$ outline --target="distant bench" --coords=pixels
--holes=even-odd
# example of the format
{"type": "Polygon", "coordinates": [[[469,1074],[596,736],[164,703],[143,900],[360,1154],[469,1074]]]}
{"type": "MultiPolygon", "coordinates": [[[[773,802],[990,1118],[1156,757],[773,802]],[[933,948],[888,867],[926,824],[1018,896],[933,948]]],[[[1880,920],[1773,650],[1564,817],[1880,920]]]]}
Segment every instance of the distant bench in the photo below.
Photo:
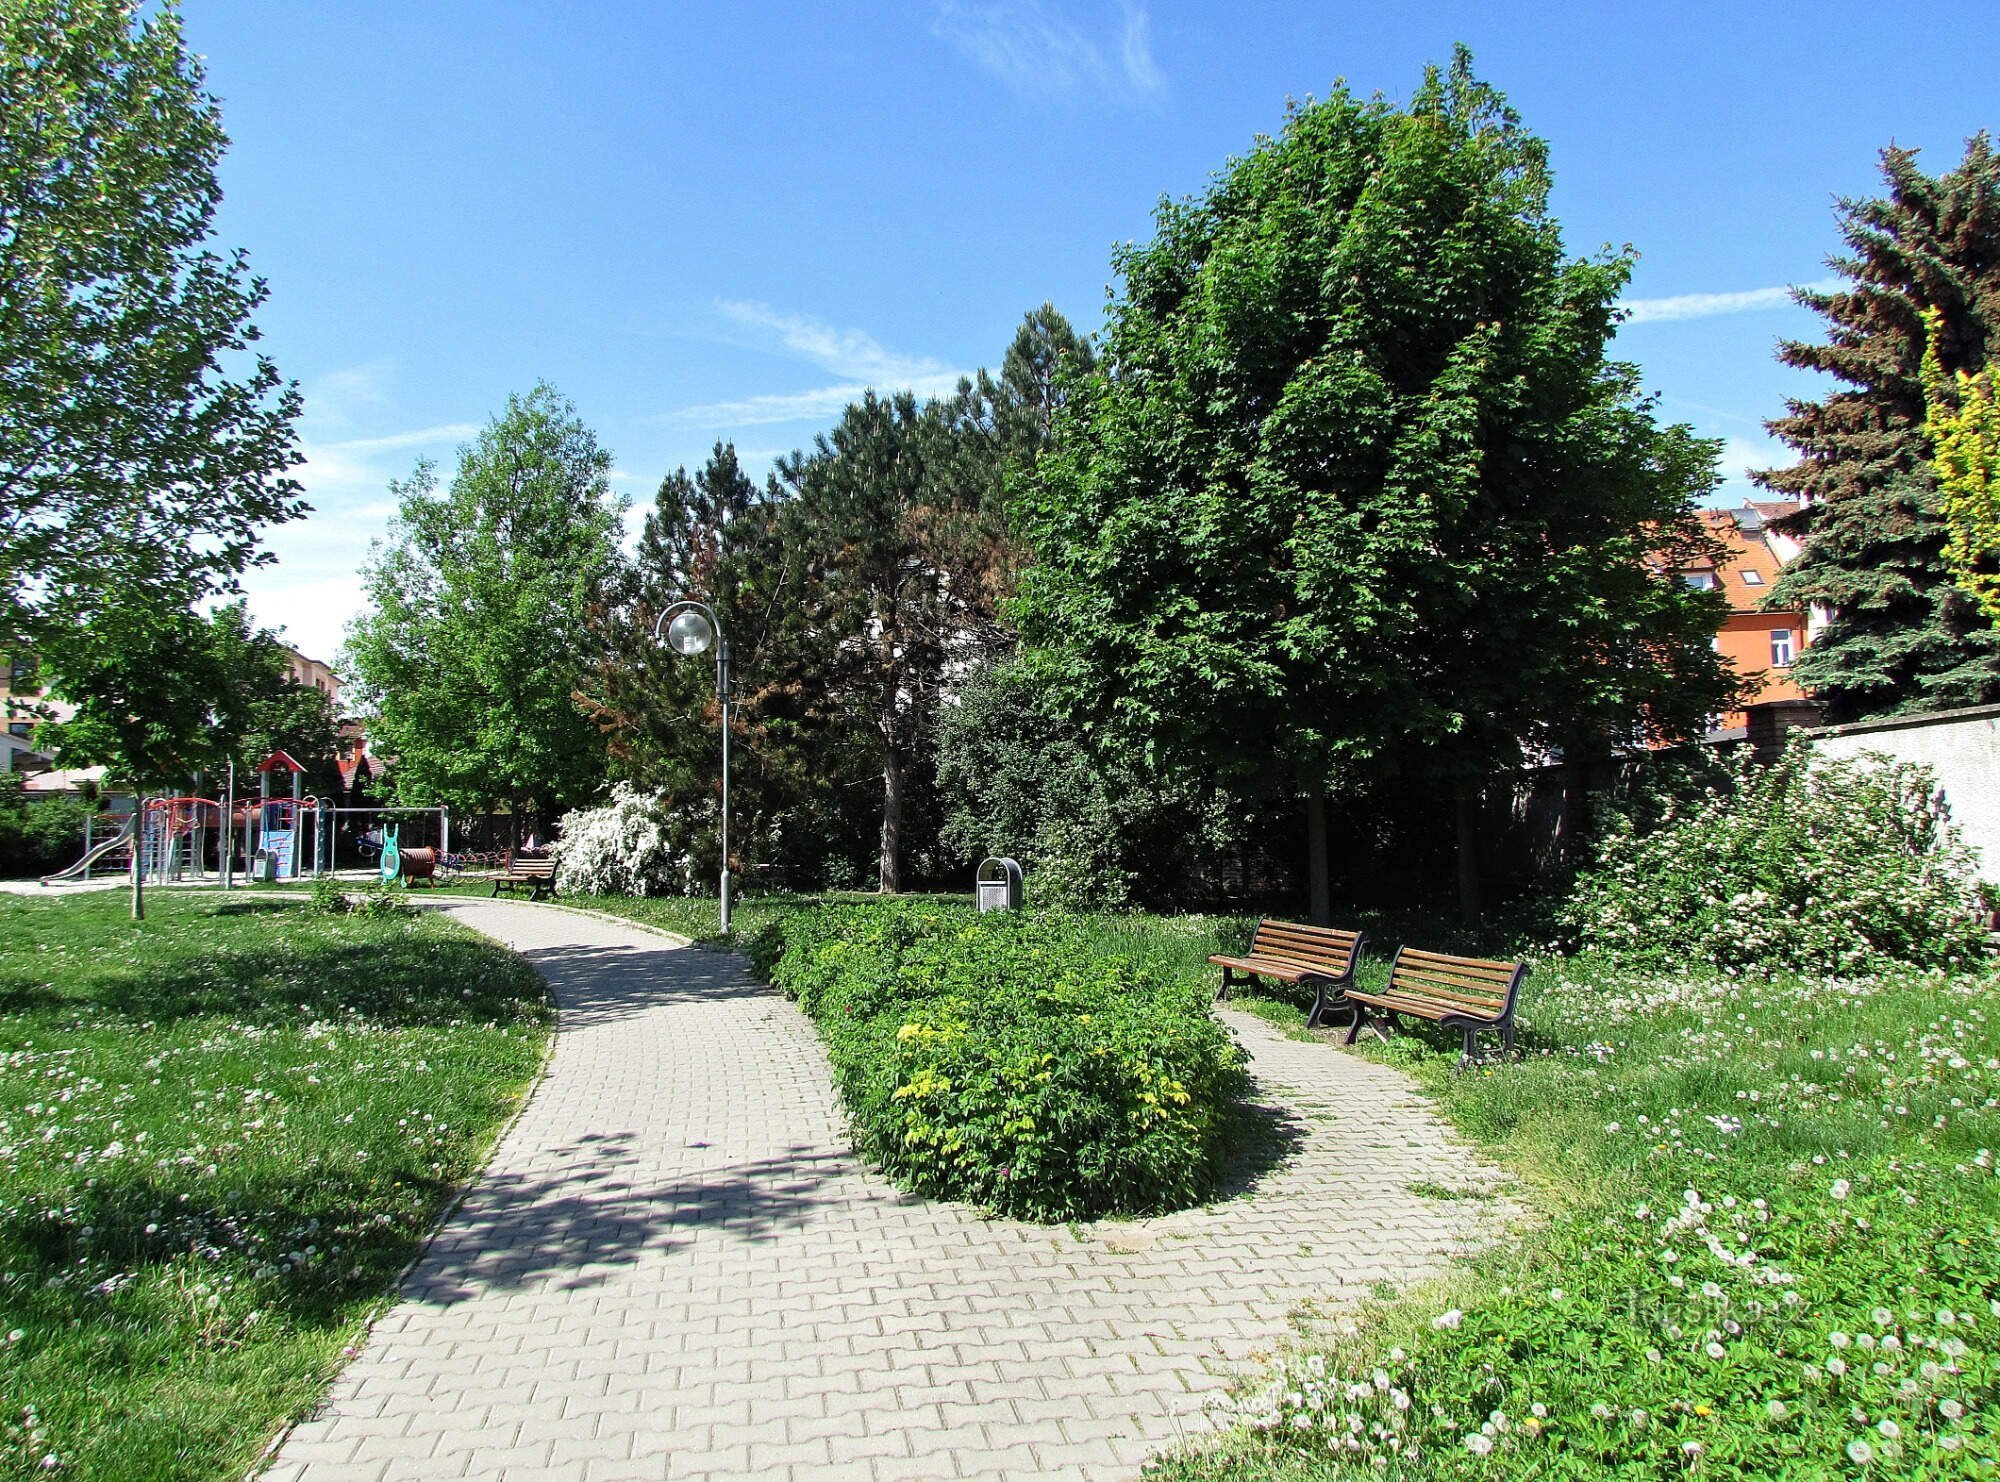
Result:
{"type": "Polygon", "coordinates": [[[1394,957],[1388,984],[1379,994],[1347,987],[1343,999],[1353,1006],[1353,1021],[1345,1042],[1352,1044],[1370,1021],[1395,1012],[1425,1019],[1464,1033],[1464,1049],[1458,1066],[1462,1069],[1476,1059],[1476,1040],[1479,1033],[1496,1032],[1501,1036],[1502,1059],[1514,1053],[1514,1015],[1519,989],[1530,971],[1526,964],[1445,955],[1402,947],[1394,957]]]}
{"type": "Polygon", "coordinates": [[[1240,972],[1244,987],[1260,979],[1315,986],[1317,997],[1305,1020],[1309,1028],[1321,1023],[1333,1001],[1350,992],[1365,940],[1361,933],[1267,919],[1259,922],[1247,956],[1212,955],[1207,961],[1223,968],[1223,980],[1216,999],[1226,999],[1240,972]]]}
{"type": "Polygon", "coordinates": [[[494,878],[493,898],[505,890],[510,892],[526,887],[531,902],[546,897],[552,898],[555,892],[554,878],[555,862],[553,857],[517,857],[510,852],[503,873],[494,878]]]}

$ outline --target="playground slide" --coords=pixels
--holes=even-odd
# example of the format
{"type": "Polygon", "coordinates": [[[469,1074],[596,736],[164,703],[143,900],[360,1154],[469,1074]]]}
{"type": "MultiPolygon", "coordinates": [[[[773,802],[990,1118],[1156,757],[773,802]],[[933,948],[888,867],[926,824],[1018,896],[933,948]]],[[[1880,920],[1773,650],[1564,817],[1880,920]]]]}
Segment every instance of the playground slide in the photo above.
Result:
{"type": "Polygon", "coordinates": [[[128,847],[136,819],[135,815],[127,820],[117,833],[103,842],[94,846],[75,864],[63,870],[41,878],[41,884],[53,884],[81,877],[86,870],[93,867],[106,855],[128,847]]]}

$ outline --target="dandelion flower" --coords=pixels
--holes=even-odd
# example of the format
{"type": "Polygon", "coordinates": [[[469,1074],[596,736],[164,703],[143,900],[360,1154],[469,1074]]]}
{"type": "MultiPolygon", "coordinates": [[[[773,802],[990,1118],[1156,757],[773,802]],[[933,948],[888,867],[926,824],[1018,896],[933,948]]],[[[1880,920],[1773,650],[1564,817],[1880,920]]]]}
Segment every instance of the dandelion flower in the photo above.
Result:
{"type": "Polygon", "coordinates": [[[1475,1433],[1465,1437],[1464,1443],[1467,1450],[1473,1454],[1482,1456],[1489,1454],[1493,1449],[1494,1443],[1490,1437],[1482,1433],[1475,1433]]]}
{"type": "Polygon", "coordinates": [[[1436,1330],[1451,1330],[1456,1329],[1461,1325],[1463,1318],[1463,1312],[1456,1308],[1452,1308],[1441,1314],[1432,1320],[1432,1327],[1436,1330]]]}
{"type": "Polygon", "coordinates": [[[1946,1398],[1939,1403],[1939,1411],[1946,1418],[1954,1421],[1962,1417],[1964,1413],[1964,1407],[1958,1400],[1951,1398],[1946,1398]]]}
{"type": "Polygon", "coordinates": [[[1868,1465],[1874,1460],[1875,1452],[1871,1444],[1865,1440],[1857,1438],[1849,1443],[1846,1449],[1847,1455],[1858,1465],[1868,1465]]]}
{"type": "Polygon", "coordinates": [[[1783,1401],[1775,1398],[1768,1401],[1766,1405],[1767,1416],[1775,1421],[1782,1421],[1788,1415],[1788,1408],[1783,1401]]]}
{"type": "Polygon", "coordinates": [[[1851,1183],[1845,1178],[1835,1179],[1829,1191],[1831,1197],[1837,1201],[1845,1200],[1851,1192],[1851,1183]]]}

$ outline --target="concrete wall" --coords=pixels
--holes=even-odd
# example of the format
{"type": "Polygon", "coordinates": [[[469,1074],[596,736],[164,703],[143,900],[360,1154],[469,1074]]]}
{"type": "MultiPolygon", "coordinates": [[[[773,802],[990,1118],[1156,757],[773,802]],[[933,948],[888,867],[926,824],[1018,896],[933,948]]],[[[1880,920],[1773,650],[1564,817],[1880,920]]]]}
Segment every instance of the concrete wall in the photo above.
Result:
{"type": "Polygon", "coordinates": [[[1822,754],[1845,758],[1870,750],[1932,767],[1950,805],[1953,820],[1965,841],[1978,850],[1982,877],[2000,882],[2000,705],[1804,731],[1822,754]]]}

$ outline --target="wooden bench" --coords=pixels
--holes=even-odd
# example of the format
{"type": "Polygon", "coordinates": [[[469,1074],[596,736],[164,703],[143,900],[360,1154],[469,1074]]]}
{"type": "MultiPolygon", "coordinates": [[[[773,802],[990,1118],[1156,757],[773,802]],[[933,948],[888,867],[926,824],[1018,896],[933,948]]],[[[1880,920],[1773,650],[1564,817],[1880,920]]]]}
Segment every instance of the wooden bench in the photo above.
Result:
{"type": "Polygon", "coordinates": [[[1501,1035],[1503,1059],[1514,1052],[1514,1015],[1519,988],[1530,972],[1526,964],[1445,955],[1401,947],[1394,958],[1387,986],[1379,994],[1349,988],[1343,998],[1353,1006],[1354,1018],[1345,1042],[1352,1044],[1373,1018],[1385,1023],[1387,1014],[1400,1013],[1437,1022],[1444,1028],[1462,1030],[1465,1046],[1458,1067],[1462,1069],[1476,1059],[1476,1036],[1496,1030],[1501,1035]],[[1371,1007],[1382,1013],[1370,1016],[1371,1007]]]}
{"type": "Polygon", "coordinates": [[[555,864],[553,857],[515,857],[510,850],[504,873],[495,877],[492,895],[496,898],[503,889],[510,891],[524,887],[528,888],[531,902],[546,896],[552,898],[555,892],[554,878],[555,864]]]}
{"type": "Polygon", "coordinates": [[[1258,924],[1247,956],[1212,955],[1207,961],[1223,968],[1222,984],[1215,997],[1225,1000],[1241,973],[1244,986],[1263,978],[1293,984],[1309,983],[1316,987],[1316,999],[1305,1020],[1308,1028],[1322,1023],[1333,1001],[1349,990],[1366,941],[1362,933],[1266,919],[1258,924]]]}

